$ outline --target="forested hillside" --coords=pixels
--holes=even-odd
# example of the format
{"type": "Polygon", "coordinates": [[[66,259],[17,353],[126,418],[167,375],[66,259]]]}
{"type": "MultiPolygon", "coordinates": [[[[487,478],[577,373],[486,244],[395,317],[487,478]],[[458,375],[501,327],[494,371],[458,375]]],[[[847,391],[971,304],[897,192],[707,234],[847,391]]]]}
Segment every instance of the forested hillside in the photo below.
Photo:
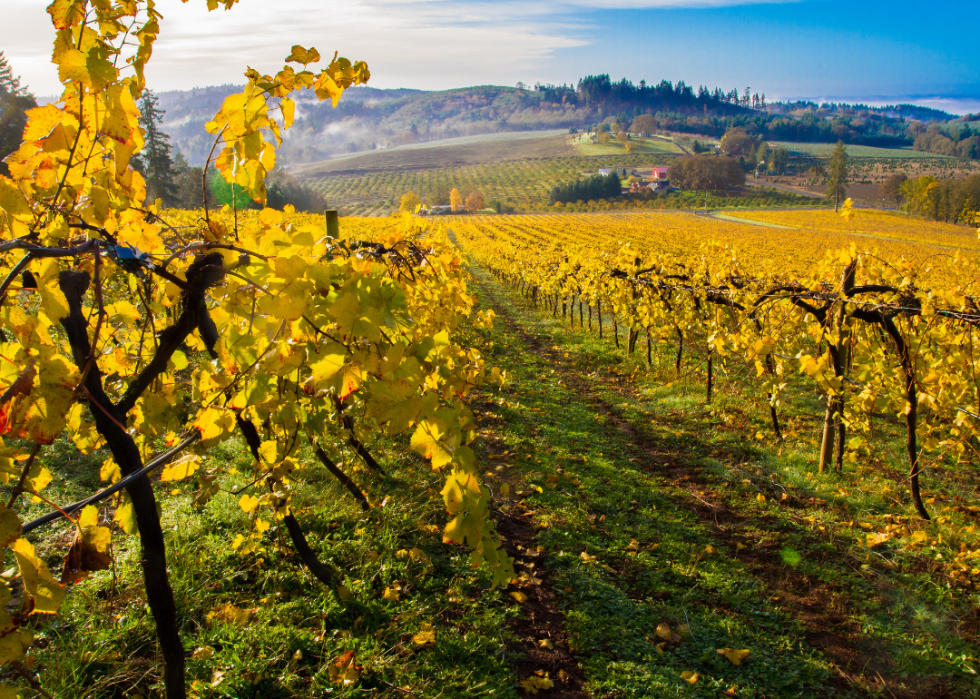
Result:
{"type": "MultiPolygon", "coordinates": [[[[636,116],[647,114],[653,117],[650,128],[719,138],[730,128],[742,128],[767,140],[826,143],[845,143],[884,147],[907,147],[961,157],[980,157],[980,122],[909,104],[876,108],[860,105],[767,102],[764,94],[688,86],[684,81],[635,84],[625,79],[614,83],[606,74],[581,78],[576,85],[480,86],[433,92],[405,89],[383,90],[360,86],[350,91],[350,98],[335,108],[307,96],[297,97],[296,127],[286,140],[280,157],[287,164],[314,162],[338,155],[456,137],[505,132],[562,128],[584,130],[603,122],[631,123],[636,116]]],[[[203,127],[227,96],[240,90],[240,86],[226,85],[158,94],[161,107],[167,112],[162,126],[191,165],[202,165],[212,144],[203,127]]]]}

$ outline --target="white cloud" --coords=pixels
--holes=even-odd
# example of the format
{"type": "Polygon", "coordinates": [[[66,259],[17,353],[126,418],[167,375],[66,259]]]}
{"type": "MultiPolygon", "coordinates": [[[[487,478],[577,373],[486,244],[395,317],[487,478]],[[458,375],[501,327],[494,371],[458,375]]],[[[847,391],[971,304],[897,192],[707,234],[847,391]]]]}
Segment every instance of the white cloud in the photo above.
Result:
{"type": "MultiPolygon", "coordinates": [[[[247,64],[266,73],[279,69],[292,44],[312,45],[328,56],[335,50],[352,59],[367,61],[373,73],[372,84],[382,87],[402,86],[431,89],[486,83],[511,84],[521,79],[533,81],[560,50],[589,44],[589,34],[584,15],[596,9],[711,7],[795,0],[557,0],[451,2],[447,0],[360,0],[316,3],[309,0],[244,0],[230,11],[207,12],[205,0],[165,0],[157,5],[164,16],[160,36],[147,75],[151,88],[161,90],[240,82],[247,64]]],[[[0,0],[0,46],[29,86],[39,95],[59,92],[56,74],[49,61],[53,32],[44,9],[50,0],[0,0]]]]}

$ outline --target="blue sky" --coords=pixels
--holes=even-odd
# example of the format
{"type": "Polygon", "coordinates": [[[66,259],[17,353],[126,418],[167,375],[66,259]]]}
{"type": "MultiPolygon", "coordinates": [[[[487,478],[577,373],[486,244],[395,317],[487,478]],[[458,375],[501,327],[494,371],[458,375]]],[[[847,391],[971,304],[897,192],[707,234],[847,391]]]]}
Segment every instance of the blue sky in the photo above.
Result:
{"type": "MultiPolygon", "coordinates": [[[[756,2],[749,0],[497,0],[354,0],[346,2],[315,0],[243,0],[230,12],[206,13],[204,0],[161,0],[159,7],[165,16],[160,41],[148,74],[152,89],[164,90],[240,81],[247,64],[264,71],[277,70],[292,44],[314,45],[324,54],[339,48],[341,54],[370,63],[374,86],[438,89],[471,85],[574,81],[587,73],[609,73],[613,78],[685,80],[689,84],[764,91],[771,98],[842,98],[875,101],[939,98],[980,98],[980,62],[974,34],[980,23],[980,3],[961,0],[931,4],[906,0],[808,0],[756,2]]],[[[0,0],[0,47],[38,95],[57,91],[56,77],[48,62],[52,34],[44,10],[47,0],[0,0]]]]}

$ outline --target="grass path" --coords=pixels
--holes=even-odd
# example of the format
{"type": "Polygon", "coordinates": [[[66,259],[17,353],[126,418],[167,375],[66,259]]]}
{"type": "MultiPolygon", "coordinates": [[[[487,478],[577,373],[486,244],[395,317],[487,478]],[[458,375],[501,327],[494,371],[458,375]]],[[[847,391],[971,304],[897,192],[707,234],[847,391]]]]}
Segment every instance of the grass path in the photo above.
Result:
{"type": "MultiPolygon", "coordinates": [[[[504,521],[517,517],[525,521],[525,536],[510,545],[524,556],[519,591],[533,591],[524,615],[532,623],[516,630],[530,661],[521,672],[567,673],[568,681],[557,685],[550,697],[639,697],[838,697],[843,696],[942,697],[975,696],[976,680],[949,671],[942,662],[916,650],[919,640],[902,637],[902,618],[889,628],[874,628],[888,604],[888,591],[868,566],[856,566],[829,532],[818,531],[805,515],[830,505],[815,505],[764,477],[741,486],[727,482],[708,456],[718,450],[718,435],[698,431],[679,411],[659,409],[581,363],[586,341],[578,347],[558,323],[530,308],[478,269],[480,294],[499,314],[490,361],[513,373],[514,382],[501,406],[482,406],[483,441],[498,493],[509,490],[500,507],[501,531],[513,538],[504,521]],[[737,666],[718,651],[750,650],[746,661],[737,666]],[[526,524],[538,532],[532,543],[526,539],[526,524]],[[534,626],[546,612],[548,623],[534,626]]],[[[746,459],[759,458],[753,447],[731,433],[722,438],[746,459]]]]}
{"type": "Polygon", "coordinates": [[[707,215],[713,218],[730,222],[739,223],[763,227],[791,230],[799,230],[796,227],[759,221],[745,218],[741,218],[714,211],[709,211],[707,215]]]}

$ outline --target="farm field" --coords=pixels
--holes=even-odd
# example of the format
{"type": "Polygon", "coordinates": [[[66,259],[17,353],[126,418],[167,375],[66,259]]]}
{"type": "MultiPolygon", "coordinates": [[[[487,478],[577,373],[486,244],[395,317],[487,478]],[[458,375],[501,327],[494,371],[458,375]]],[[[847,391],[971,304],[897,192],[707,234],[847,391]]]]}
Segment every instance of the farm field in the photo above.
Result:
{"type": "Polygon", "coordinates": [[[310,178],[332,174],[364,174],[385,170],[422,169],[482,164],[525,159],[552,158],[575,155],[575,151],[569,143],[570,136],[566,135],[500,140],[486,139],[458,145],[446,145],[436,142],[425,144],[427,148],[411,149],[394,149],[368,152],[347,158],[294,165],[290,170],[297,177],[310,178]]]}
{"type": "Polygon", "coordinates": [[[400,197],[410,189],[421,196],[446,195],[454,186],[464,192],[473,189],[481,189],[488,203],[495,200],[517,206],[547,203],[549,190],[557,183],[578,178],[603,167],[638,167],[667,164],[671,159],[667,156],[647,156],[635,154],[593,158],[581,156],[497,161],[468,165],[425,168],[408,168],[392,167],[365,173],[339,173],[304,178],[306,182],[326,196],[330,202],[348,214],[357,216],[386,215],[397,208],[400,197]]]}
{"type": "MultiPolygon", "coordinates": [[[[383,149],[384,154],[398,153],[406,151],[435,148],[449,148],[455,146],[549,138],[561,135],[567,134],[567,129],[550,129],[552,130],[498,132],[478,135],[454,137],[401,145],[383,149]]],[[[326,162],[348,160],[370,154],[363,152],[337,155],[329,160],[303,164],[314,166],[326,162]]]]}
{"type": "MultiPolygon", "coordinates": [[[[666,138],[651,137],[651,138],[635,137],[630,140],[631,149],[630,154],[647,154],[654,153],[661,154],[682,155],[687,152],[676,143],[666,138]]],[[[614,140],[607,144],[591,143],[589,136],[585,134],[572,140],[572,144],[579,153],[586,156],[611,155],[620,155],[625,154],[625,146],[614,140]]]]}
{"type": "MultiPolygon", "coordinates": [[[[950,157],[942,155],[908,149],[886,148],[858,145],[848,145],[847,150],[849,155],[854,158],[918,159],[944,159],[950,157]]],[[[793,154],[798,154],[823,158],[828,158],[832,155],[835,145],[831,143],[801,143],[773,141],[769,143],[773,148],[780,147],[785,148],[793,154]]]]}
{"type": "MultiPolygon", "coordinates": [[[[339,161],[297,166],[290,169],[296,176],[326,197],[330,204],[350,216],[386,216],[398,207],[400,197],[409,190],[426,197],[448,199],[448,192],[455,187],[465,194],[474,189],[481,189],[488,203],[495,200],[517,210],[545,210],[548,205],[548,193],[556,184],[594,173],[601,168],[620,167],[628,169],[670,164],[676,156],[662,151],[625,154],[621,149],[614,155],[580,155],[565,142],[573,136],[561,136],[548,139],[488,141],[469,146],[434,146],[424,149],[422,159],[415,158],[421,151],[384,151],[339,161]],[[459,159],[460,148],[478,148],[476,157],[459,159]],[[557,144],[563,148],[557,152],[552,150],[557,144]]],[[[760,190],[753,187],[729,197],[711,195],[710,207],[761,206],[811,206],[823,203],[804,196],[760,190]]],[[[645,206],[676,208],[697,208],[704,205],[703,194],[672,192],[645,206]]],[[[657,141],[668,145],[679,153],[679,149],[669,141],[657,141]]]]}

